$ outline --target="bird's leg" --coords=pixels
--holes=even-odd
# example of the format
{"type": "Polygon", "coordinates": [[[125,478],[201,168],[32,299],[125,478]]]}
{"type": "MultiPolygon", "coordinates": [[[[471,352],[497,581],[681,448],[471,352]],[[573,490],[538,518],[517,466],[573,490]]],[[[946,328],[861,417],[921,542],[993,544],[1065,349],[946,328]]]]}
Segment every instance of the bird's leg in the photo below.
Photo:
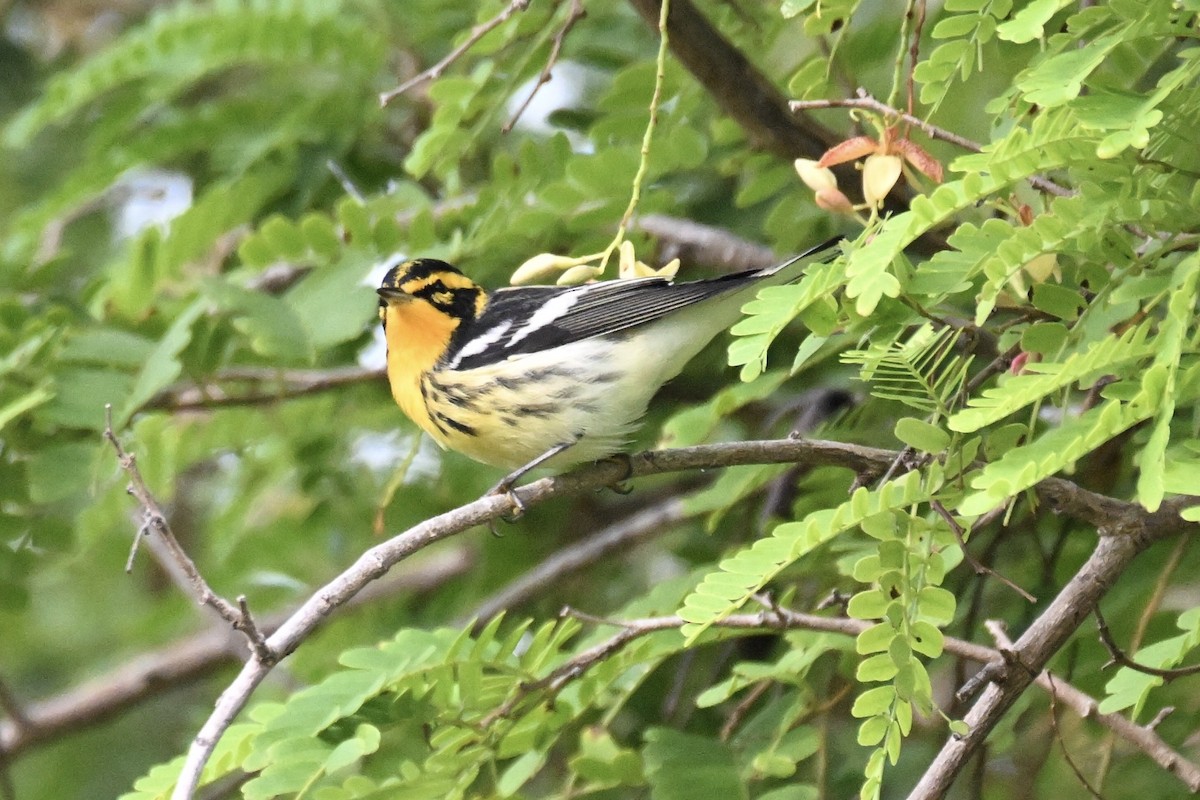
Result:
{"type": "Polygon", "coordinates": [[[622,452],[618,452],[604,459],[623,464],[625,468],[625,474],[620,478],[607,486],[610,490],[619,495],[628,495],[633,491],[633,487],[629,482],[633,472],[632,458],[628,453],[622,452]]]}
{"type": "Polygon", "coordinates": [[[573,446],[582,438],[582,434],[576,434],[572,441],[562,442],[553,446],[527,463],[511,472],[487,492],[487,495],[507,495],[514,508],[514,513],[509,517],[505,517],[509,521],[514,521],[522,516],[525,511],[525,505],[513,491],[514,484],[529,472],[537,468],[552,458],[573,446]]]}

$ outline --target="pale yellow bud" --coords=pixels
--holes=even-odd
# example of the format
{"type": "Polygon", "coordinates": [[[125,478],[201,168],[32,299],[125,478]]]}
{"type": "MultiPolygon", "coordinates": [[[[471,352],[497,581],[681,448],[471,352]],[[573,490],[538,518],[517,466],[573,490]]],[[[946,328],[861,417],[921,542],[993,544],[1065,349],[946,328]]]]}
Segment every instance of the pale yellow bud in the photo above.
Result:
{"type": "Polygon", "coordinates": [[[618,268],[618,277],[625,279],[638,276],[638,263],[635,259],[635,254],[633,244],[629,240],[625,240],[620,243],[618,250],[619,255],[618,268]]]}
{"type": "Polygon", "coordinates": [[[819,190],[815,194],[815,203],[821,209],[835,213],[850,215],[854,213],[853,205],[846,195],[836,188],[819,190]]]}
{"type": "Polygon", "coordinates": [[[585,264],[580,264],[567,270],[561,275],[557,281],[557,285],[574,285],[581,284],[594,279],[602,273],[602,270],[596,267],[585,264]]]}
{"type": "Polygon", "coordinates": [[[864,162],[862,182],[864,198],[870,206],[879,207],[884,199],[896,183],[901,173],[902,167],[902,160],[900,156],[885,154],[874,154],[867,157],[864,162]]]}
{"type": "Polygon", "coordinates": [[[552,253],[541,253],[530,258],[521,264],[513,273],[510,282],[514,285],[525,284],[546,281],[555,273],[561,272],[582,263],[581,259],[557,255],[552,253]]]}
{"type": "Polygon", "coordinates": [[[794,164],[797,173],[804,184],[815,192],[830,189],[837,189],[836,177],[830,169],[819,166],[817,161],[806,159],[795,159],[794,164]]]}

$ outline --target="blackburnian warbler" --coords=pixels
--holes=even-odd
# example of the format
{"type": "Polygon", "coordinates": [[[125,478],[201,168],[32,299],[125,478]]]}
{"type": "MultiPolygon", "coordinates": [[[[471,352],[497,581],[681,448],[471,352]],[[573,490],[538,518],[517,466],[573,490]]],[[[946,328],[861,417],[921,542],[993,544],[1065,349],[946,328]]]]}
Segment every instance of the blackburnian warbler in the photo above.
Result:
{"type": "Polygon", "coordinates": [[[652,395],[720,332],[738,320],[741,308],[761,286],[795,281],[808,263],[832,258],[836,249],[831,241],[776,267],[678,284],[659,277],[607,281],[575,286],[536,286],[504,288],[488,293],[452,265],[433,259],[405,260],[389,268],[378,291],[387,347],[387,372],[393,397],[407,416],[443,447],[455,450],[483,463],[517,470],[510,480],[535,465],[563,468],[619,453],[646,410],[652,395]]]}

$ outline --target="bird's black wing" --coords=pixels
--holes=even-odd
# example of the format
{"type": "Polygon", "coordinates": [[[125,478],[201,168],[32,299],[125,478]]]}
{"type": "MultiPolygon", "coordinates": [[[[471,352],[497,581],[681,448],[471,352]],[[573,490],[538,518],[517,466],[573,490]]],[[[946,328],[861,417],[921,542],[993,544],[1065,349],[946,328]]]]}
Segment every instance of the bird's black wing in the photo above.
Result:
{"type": "Polygon", "coordinates": [[[574,287],[541,286],[505,288],[492,293],[482,315],[461,328],[456,334],[445,360],[448,366],[458,369],[471,369],[516,355],[540,351],[590,338],[619,332],[649,323],[682,308],[740,287],[761,274],[757,271],[747,271],[714,279],[675,284],[658,277],[609,281],[574,287]]]}
{"type": "Polygon", "coordinates": [[[541,351],[589,338],[617,333],[650,323],[684,307],[736,290],[814,256],[821,260],[832,258],[837,252],[834,246],[841,239],[833,239],[771,269],[744,271],[710,279],[675,284],[664,278],[654,277],[608,281],[573,287],[541,286],[504,288],[493,293],[480,316],[463,325],[456,333],[443,362],[447,367],[466,370],[486,365],[516,355],[541,351]]]}

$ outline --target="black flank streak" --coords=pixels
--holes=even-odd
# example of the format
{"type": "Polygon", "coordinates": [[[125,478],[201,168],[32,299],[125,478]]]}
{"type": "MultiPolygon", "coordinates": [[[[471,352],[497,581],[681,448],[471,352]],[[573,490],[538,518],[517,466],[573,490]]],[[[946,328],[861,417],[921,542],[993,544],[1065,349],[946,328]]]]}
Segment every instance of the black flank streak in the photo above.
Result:
{"type": "Polygon", "coordinates": [[[473,436],[477,435],[476,428],[457,421],[437,411],[433,416],[435,420],[435,424],[439,420],[455,430],[466,435],[473,436]]]}
{"type": "Polygon", "coordinates": [[[494,381],[502,388],[511,391],[515,390],[523,385],[526,381],[525,377],[516,378],[498,377],[494,381]]]}
{"type": "Polygon", "coordinates": [[[558,406],[551,404],[529,404],[518,406],[515,410],[520,416],[532,417],[542,419],[549,417],[557,410],[558,406]]]}

